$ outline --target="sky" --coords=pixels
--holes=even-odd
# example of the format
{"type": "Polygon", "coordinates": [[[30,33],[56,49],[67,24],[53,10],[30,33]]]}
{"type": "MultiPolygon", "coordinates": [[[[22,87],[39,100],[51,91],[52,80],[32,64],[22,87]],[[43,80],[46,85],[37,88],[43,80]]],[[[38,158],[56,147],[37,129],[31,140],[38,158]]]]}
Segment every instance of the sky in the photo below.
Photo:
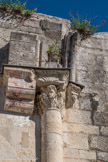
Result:
{"type": "MultiPolygon", "coordinates": [[[[37,12],[45,14],[59,17],[67,19],[70,19],[69,12],[71,9],[71,13],[75,15],[76,15],[76,11],[77,13],[78,11],[79,15],[83,15],[84,18],[86,14],[87,16],[88,14],[88,19],[96,17],[93,22],[93,25],[99,25],[104,20],[107,22],[96,31],[99,32],[108,32],[108,0],[28,0],[27,7],[29,9],[37,8],[37,12]]],[[[21,0],[21,2],[24,2],[24,0],[21,0]]]]}

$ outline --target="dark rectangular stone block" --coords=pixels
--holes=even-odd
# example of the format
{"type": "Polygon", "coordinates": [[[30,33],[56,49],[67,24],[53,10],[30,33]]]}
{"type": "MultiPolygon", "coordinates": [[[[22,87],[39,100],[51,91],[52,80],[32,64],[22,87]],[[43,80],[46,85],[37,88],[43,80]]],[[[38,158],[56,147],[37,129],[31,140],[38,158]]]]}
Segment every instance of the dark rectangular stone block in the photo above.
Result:
{"type": "Polygon", "coordinates": [[[12,32],[10,38],[10,40],[20,41],[25,42],[35,42],[36,38],[36,35],[27,34],[19,33],[12,32]]]}
{"type": "Polygon", "coordinates": [[[97,125],[104,126],[108,126],[108,113],[100,113],[96,112],[95,114],[94,112],[94,124],[97,125]]]}

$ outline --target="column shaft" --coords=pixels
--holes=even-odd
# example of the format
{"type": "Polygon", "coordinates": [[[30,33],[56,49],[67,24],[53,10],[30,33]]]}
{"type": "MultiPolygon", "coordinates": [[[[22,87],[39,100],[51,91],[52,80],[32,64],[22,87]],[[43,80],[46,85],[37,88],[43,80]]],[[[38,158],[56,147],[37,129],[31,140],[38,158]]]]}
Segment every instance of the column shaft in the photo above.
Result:
{"type": "Polygon", "coordinates": [[[61,114],[59,110],[55,108],[53,109],[49,108],[51,109],[47,109],[45,113],[42,118],[42,130],[43,128],[42,132],[43,134],[42,145],[43,149],[42,154],[44,154],[40,157],[44,156],[45,157],[40,160],[43,162],[63,162],[63,149],[62,132],[62,123],[61,114]],[[43,125],[44,122],[44,127],[43,125]]]}

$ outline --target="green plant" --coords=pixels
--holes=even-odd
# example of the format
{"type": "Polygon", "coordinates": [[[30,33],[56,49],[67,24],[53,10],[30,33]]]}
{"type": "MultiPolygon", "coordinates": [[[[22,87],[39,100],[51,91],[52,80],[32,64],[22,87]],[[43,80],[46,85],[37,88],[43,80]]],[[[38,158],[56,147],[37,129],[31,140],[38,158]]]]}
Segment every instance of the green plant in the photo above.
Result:
{"type": "Polygon", "coordinates": [[[77,11],[76,17],[72,14],[70,12],[71,22],[71,27],[72,29],[76,29],[78,32],[84,36],[87,36],[93,34],[100,26],[104,25],[105,21],[104,19],[100,25],[94,25],[96,26],[92,25],[92,23],[93,19],[89,18],[88,20],[87,15],[86,15],[84,19],[83,16],[80,16],[77,11]]]}
{"type": "Polygon", "coordinates": [[[22,5],[21,2],[18,0],[17,0],[13,3],[11,3],[12,11],[19,13],[21,13],[26,10],[26,3],[25,1],[22,5]]]}
{"type": "Polygon", "coordinates": [[[35,9],[31,10],[25,10],[24,15],[27,17],[31,16],[31,15],[37,11],[36,7],[35,9]]]}
{"type": "Polygon", "coordinates": [[[12,1],[14,0],[0,0],[0,9],[4,10],[5,11],[11,11],[18,14],[22,14],[26,16],[30,16],[38,10],[36,9],[30,10],[26,9],[27,1],[25,1],[22,5],[20,1],[21,0],[12,1]]]}
{"type": "Polygon", "coordinates": [[[1,1],[3,0],[0,0],[0,8],[5,11],[6,11],[6,10],[11,8],[11,1],[5,0],[1,1]]]}
{"type": "Polygon", "coordinates": [[[55,42],[50,45],[49,45],[48,49],[47,53],[48,51],[48,56],[50,61],[52,61],[53,59],[54,62],[61,59],[61,55],[60,52],[61,54],[61,49],[60,45],[56,40],[55,42]]]}
{"type": "Polygon", "coordinates": [[[61,50],[61,48],[58,42],[57,41],[53,43],[54,44],[49,45],[48,52],[48,54],[53,54],[51,55],[58,54],[59,54],[61,50]]]}

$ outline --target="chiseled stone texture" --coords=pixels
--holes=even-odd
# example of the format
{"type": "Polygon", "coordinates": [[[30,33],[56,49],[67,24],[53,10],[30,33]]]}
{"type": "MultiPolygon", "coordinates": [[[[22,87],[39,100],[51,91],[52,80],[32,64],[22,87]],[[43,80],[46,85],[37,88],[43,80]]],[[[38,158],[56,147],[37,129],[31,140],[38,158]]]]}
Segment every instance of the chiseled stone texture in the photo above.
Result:
{"type": "Polygon", "coordinates": [[[97,159],[100,160],[107,162],[108,162],[108,153],[102,152],[98,152],[97,155],[97,159]]]}
{"type": "Polygon", "coordinates": [[[94,123],[99,126],[108,126],[108,113],[100,113],[96,112],[95,114],[94,112],[94,123]]]}
{"type": "Polygon", "coordinates": [[[69,110],[66,110],[66,121],[75,123],[86,124],[91,124],[92,123],[91,118],[91,112],[89,111],[84,111],[71,109],[67,109],[69,110]]]}
{"type": "Polygon", "coordinates": [[[100,134],[101,132],[101,136],[102,135],[108,136],[108,127],[101,127],[100,134]]]}
{"type": "Polygon", "coordinates": [[[64,157],[67,158],[76,158],[77,160],[77,158],[81,159],[92,160],[96,160],[96,152],[95,151],[91,151],[81,150],[73,149],[65,148],[64,146],[64,157]]]}
{"type": "Polygon", "coordinates": [[[63,136],[64,143],[64,147],[67,147],[71,149],[74,148],[75,149],[79,149],[88,150],[89,148],[88,138],[87,135],[81,134],[66,133],[64,133],[63,136]]]}
{"type": "Polygon", "coordinates": [[[18,65],[22,65],[35,66],[36,64],[36,55],[35,57],[36,51],[36,35],[27,34],[19,33],[13,33],[12,31],[10,38],[9,54],[9,58],[8,63],[11,64],[18,65]]]}
{"type": "Polygon", "coordinates": [[[108,137],[100,136],[91,136],[90,139],[90,148],[94,150],[96,149],[99,150],[107,152],[108,150],[108,137]]]}
{"type": "Polygon", "coordinates": [[[73,133],[80,133],[90,135],[99,135],[99,128],[96,126],[82,124],[78,124],[66,122],[63,122],[63,130],[64,132],[73,133]]]}

